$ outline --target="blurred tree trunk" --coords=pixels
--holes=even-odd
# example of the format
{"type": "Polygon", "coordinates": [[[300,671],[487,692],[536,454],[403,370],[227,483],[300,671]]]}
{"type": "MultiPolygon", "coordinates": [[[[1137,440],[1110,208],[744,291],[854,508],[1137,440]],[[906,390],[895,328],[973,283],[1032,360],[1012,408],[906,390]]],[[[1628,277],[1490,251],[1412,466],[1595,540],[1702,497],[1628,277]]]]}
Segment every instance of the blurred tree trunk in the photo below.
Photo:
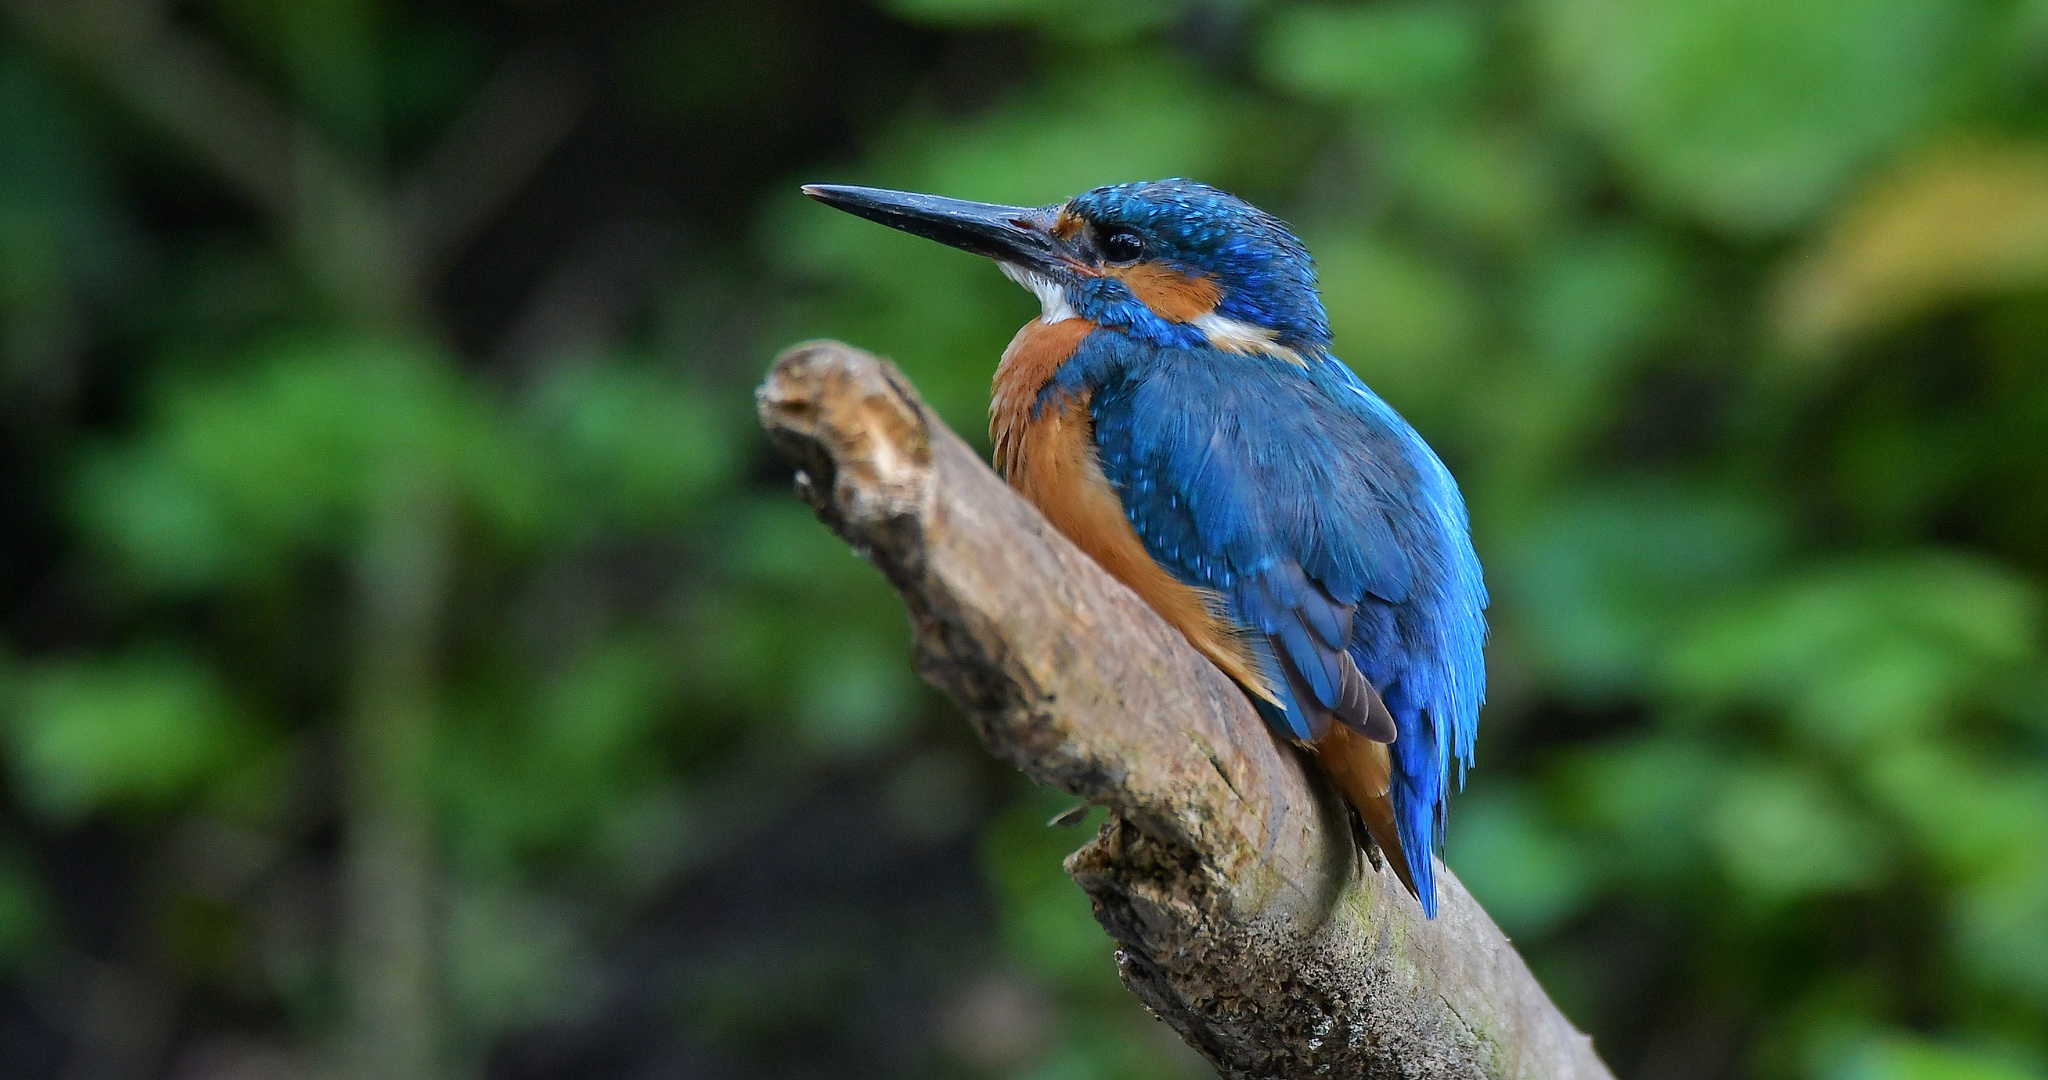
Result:
{"type": "Polygon", "coordinates": [[[823,519],[886,573],[909,606],[920,673],[963,703],[988,746],[1032,776],[1111,810],[1103,831],[1066,864],[1114,940],[1124,983],[1228,1077],[1332,1076],[1602,1080],[1611,1076],[1585,1037],[1554,1007],[1504,936],[1448,870],[1441,872],[1441,915],[1429,921],[1395,880],[1359,858],[1342,806],[1259,721],[1243,694],[1130,592],[1064,539],[930,413],[892,365],[829,341],[786,352],[757,396],[769,435],[798,466],[798,488],[823,519]]]}
{"type": "Polygon", "coordinates": [[[354,1075],[369,1080],[432,1080],[437,1076],[440,1033],[434,909],[434,822],[429,779],[437,696],[437,665],[450,550],[450,523],[444,496],[430,484],[406,478],[390,484],[356,565],[357,659],[353,716],[349,726],[344,795],[343,926],[344,958],[353,1024],[348,1054],[354,1075]]]}
{"type": "MultiPolygon", "coordinates": [[[[584,102],[576,79],[520,54],[490,82],[413,175],[393,179],[384,158],[375,59],[366,26],[350,24],[346,41],[321,40],[317,48],[349,57],[356,66],[341,132],[324,131],[301,114],[308,103],[276,100],[203,38],[172,22],[160,0],[0,0],[0,8],[32,39],[75,65],[133,113],[161,128],[266,217],[277,241],[325,298],[338,330],[381,337],[432,337],[427,294],[431,272],[444,267],[570,130],[584,102]]],[[[345,708],[340,937],[348,1012],[341,1056],[362,1080],[428,1080],[439,1075],[444,1028],[439,999],[434,816],[430,775],[442,626],[454,528],[448,493],[434,477],[404,474],[420,463],[397,463],[399,475],[383,477],[358,538],[354,571],[354,679],[345,708]]],[[[297,89],[316,103],[332,83],[297,89]]]]}

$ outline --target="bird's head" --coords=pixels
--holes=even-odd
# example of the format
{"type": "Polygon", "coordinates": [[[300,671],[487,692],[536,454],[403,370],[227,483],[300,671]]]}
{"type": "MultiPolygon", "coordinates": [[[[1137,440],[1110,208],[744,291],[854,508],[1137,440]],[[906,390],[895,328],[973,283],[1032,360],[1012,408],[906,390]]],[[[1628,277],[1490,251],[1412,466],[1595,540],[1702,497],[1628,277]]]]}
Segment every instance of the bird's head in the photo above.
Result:
{"type": "Polygon", "coordinates": [[[847,212],[997,260],[1003,272],[1040,297],[1046,322],[1077,316],[1164,345],[1213,344],[1239,352],[1266,352],[1296,361],[1329,348],[1329,330],[1308,253],[1283,222],[1231,194],[1190,180],[1172,179],[1095,188],[1060,204],[1038,207],[1006,206],[879,189],[832,185],[806,185],[803,193],[847,212]]]}

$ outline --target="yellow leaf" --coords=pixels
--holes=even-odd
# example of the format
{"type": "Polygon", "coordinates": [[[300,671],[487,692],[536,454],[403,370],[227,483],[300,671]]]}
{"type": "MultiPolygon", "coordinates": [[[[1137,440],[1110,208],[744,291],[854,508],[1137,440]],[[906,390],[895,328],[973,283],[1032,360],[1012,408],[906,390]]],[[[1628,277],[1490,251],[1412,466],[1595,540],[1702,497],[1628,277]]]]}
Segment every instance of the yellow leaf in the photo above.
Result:
{"type": "Polygon", "coordinates": [[[1924,152],[1875,182],[1845,206],[1821,240],[1791,260],[1774,298],[1773,326],[1781,342],[1799,354],[1822,353],[1870,332],[1964,300],[2048,283],[2048,147],[2031,144],[1947,144],[1924,152]]]}

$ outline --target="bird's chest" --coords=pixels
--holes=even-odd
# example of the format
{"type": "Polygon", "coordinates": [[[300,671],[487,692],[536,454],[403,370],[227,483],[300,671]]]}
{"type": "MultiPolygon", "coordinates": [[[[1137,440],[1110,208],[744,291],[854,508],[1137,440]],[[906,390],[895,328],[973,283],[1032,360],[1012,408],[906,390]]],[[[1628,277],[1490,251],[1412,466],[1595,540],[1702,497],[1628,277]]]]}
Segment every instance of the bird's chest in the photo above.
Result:
{"type": "Polygon", "coordinates": [[[1014,488],[1031,501],[1057,530],[1133,591],[1238,683],[1269,696],[1262,676],[1230,626],[1220,618],[1221,598],[1184,584],[1150,557],[1127,518],[1120,497],[1100,468],[1086,391],[1050,397],[1037,409],[1040,392],[1095,326],[1083,320],[1071,319],[1048,325],[1035,320],[1021,330],[1006,351],[997,372],[992,396],[991,429],[997,465],[1014,488]]]}
{"type": "Polygon", "coordinates": [[[1098,465],[1085,394],[1055,395],[1039,407],[1041,391],[1096,326],[1086,320],[1068,319],[1048,324],[1035,319],[1022,328],[1005,351],[994,380],[991,407],[991,430],[995,462],[1008,481],[1046,514],[1059,530],[1102,562],[1109,516],[1128,533],[1119,500],[1098,465]]]}

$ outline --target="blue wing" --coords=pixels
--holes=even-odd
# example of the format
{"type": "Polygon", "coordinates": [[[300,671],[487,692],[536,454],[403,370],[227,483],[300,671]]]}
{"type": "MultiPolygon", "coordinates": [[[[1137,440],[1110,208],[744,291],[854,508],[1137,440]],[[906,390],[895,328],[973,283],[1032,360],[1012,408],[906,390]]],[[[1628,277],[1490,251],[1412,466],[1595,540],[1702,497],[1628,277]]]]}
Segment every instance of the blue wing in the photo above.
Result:
{"type": "Polygon", "coordinates": [[[1179,579],[1221,594],[1236,624],[1257,631],[1253,642],[1273,686],[1286,689],[1285,733],[1309,741],[1355,690],[1346,675],[1359,673],[1383,697],[1394,731],[1392,748],[1396,820],[1427,908],[1434,909],[1429,854],[1440,842],[1451,758],[1469,767],[1483,685],[1484,588],[1471,550],[1463,505],[1449,474],[1412,428],[1331,357],[1316,355],[1306,364],[1209,348],[1163,349],[1113,331],[1092,333],[1047,390],[1087,391],[1101,465],[1150,555],[1179,579]]]}

